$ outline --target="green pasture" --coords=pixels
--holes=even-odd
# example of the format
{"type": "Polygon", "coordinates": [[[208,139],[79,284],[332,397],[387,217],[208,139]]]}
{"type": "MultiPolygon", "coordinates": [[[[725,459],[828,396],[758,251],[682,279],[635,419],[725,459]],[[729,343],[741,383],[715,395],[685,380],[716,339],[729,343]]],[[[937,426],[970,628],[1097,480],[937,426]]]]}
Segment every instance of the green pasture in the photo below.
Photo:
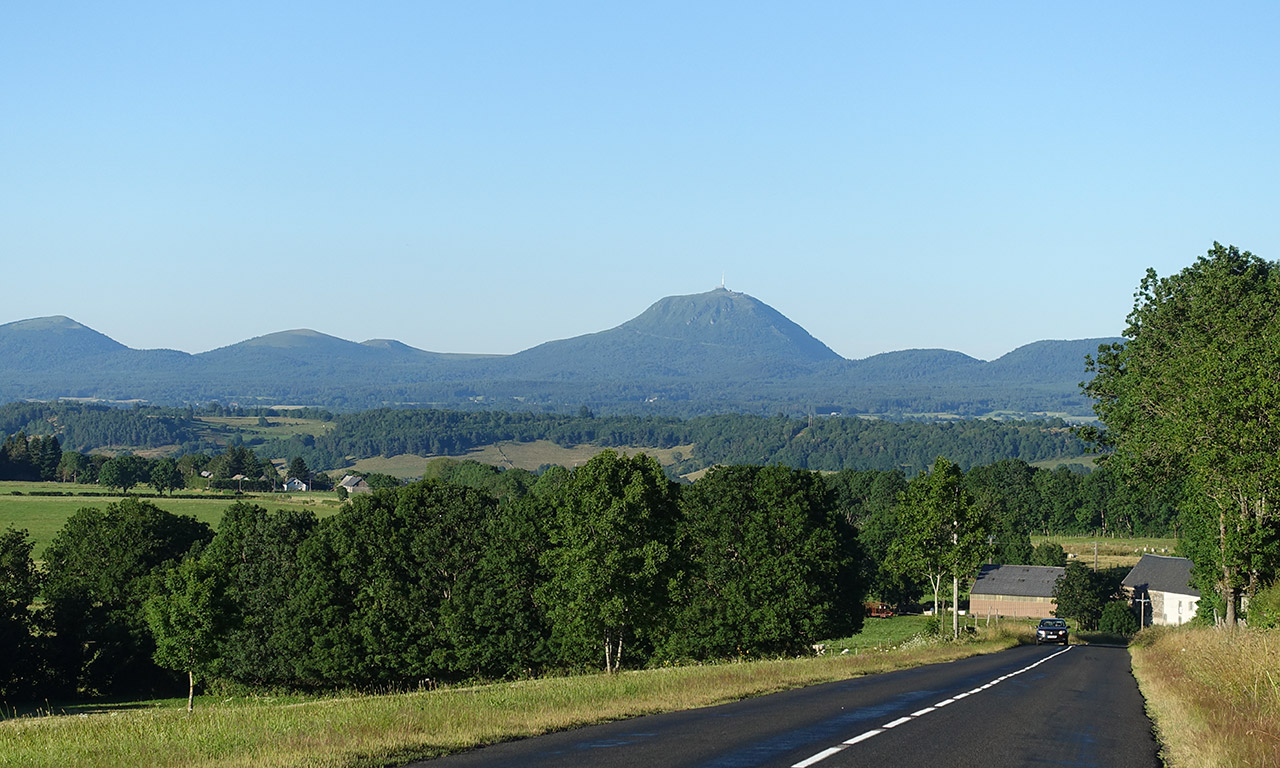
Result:
{"type": "MultiPolygon", "coordinates": [[[[107,504],[120,500],[122,496],[30,496],[34,491],[52,491],[73,492],[79,489],[97,490],[97,486],[78,486],[73,484],[0,482],[0,530],[10,526],[17,529],[26,529],[35,543],[34,556],[39,560],[45,548],[70,516],[81,508],[90,507],[104,508],[107,504]]],[[[317,516],[324,517],[337,511],[341,503],[333,492],[278,494],[245,494],[241,496],[212,492],[200,498],[147,498],[155,506],[176,515],[189,515],[216,528],[227,508],[239,499],[271,510],[286,509],[311,509],[317,516]]]]}
{"type": "Polygon", "coordinates": [[[285,439],[297,435],[323,436],[333,429],[334,422],[289,417],[290,416],[267,417],[268,426],[259,426],[257,417],[222,417],[204,416],[196,417],[195,421],[209,425],[221,432],[229,428],[265,438],[278,438],[285,439]]]}

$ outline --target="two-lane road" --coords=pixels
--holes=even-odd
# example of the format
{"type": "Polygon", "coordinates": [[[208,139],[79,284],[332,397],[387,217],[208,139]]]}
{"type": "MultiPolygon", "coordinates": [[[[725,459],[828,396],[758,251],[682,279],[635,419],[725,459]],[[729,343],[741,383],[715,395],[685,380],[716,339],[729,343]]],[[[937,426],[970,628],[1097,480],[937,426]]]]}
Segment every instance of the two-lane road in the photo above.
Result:
{"type": "Polygon", "coordinates": [[[413,764],[418,768],[460,768],[478,766],[651,768],[657,766],[712,768],[846,768],[850,766],[924,765],[993,768],[1040,765],[1156,768],[1158,750],[1124,648],[1090,646],[1026,647],[949,663],[804,688],[708,708],[638,718],[497,745],[446,758],[413,764]]]}

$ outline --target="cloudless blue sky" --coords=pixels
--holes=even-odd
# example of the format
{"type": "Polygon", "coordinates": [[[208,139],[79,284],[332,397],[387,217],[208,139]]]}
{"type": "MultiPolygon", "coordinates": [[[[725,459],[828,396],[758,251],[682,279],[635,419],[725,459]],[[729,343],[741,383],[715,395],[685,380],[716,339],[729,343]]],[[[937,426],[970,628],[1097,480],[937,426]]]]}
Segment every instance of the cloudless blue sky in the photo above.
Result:
{"type": "Polygon", "coordinates": [[[664,296],[704,292],[721,284],[764,300],[849,359],[905,348],[948,348],[989,360],[1033,340],[1119,335],[1145,268],[1174,273],[1220,240],[1280,260],[1280,7],[1272,3],[614,3],[426,2],[9,3],[0,8],[0,323],[63,313],[132,347],[203,351],[274,331],[305,327],[355,341],[389,337],[431,351],[503,353],[619,325],[664,296]]]}

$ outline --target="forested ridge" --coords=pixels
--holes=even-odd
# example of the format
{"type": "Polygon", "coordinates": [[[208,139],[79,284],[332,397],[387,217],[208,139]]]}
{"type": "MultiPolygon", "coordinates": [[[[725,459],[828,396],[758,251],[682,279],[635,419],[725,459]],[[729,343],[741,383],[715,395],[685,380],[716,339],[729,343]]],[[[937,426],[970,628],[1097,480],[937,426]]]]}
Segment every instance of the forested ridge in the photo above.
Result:
{"type": "Polygon", "coordinates": [[[219,450],[229,444],[250,446],[263,458],[303,458],[313,470],[344,467],[350,459],[404,454],[457,455],[495,442],[548,440],[562,446],[641,447],[694,446],[671,472],[682,474],[718,464],[782,464],[798,468],[831,471],[843,469],[926,469],[938,455],[950,456],[963,469],[1010,458],[1031,462],[1055,459],[1066,461],[1084,455],[1086,447],[1061,420],[1027,421],[966,420],[950,422],[897,421],[836,417],[796,418],[725,415],[678,419],[670,417],[595,416],[583,407],[578,415],[426,409],[382,409],[335,415],[315,410],[282,412],[293,418],[312,418],[329,422],[330,428],[322,435],[300,434],[279,437],[201,420],[207,415],[279,418],[282,413],[265,409],[228,409],[217,406],[200,410],[152,407],[117,408],[74,403],[11,403],[0,407],[0,434],[56,435],[65,449],[88,452],[102,448],[165,449],[171,456],[219,450]]]}

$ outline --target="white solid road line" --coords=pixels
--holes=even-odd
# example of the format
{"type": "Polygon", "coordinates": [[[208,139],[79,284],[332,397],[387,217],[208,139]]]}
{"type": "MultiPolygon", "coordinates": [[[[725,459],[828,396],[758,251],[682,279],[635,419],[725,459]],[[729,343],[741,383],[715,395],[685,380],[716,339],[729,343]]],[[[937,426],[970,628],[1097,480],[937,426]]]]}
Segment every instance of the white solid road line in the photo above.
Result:
{"type": "Polygon", "coordinates": [[[931,707],[927,707],[918,711],[885,724],[879,728],[870,730],[843,742],[837,746],[826,749],[792,766],[792,768],[807,768],[840,752],[848,747],[871,738],[889,729],[893,729],[910,721],[967,697],[991,688],[997,684],[1036,667],[1070,650],[1074,646],[1068,646],[1063,649],[1028,666],[995,679],[986,684],[937,703],[931,707]]]}

